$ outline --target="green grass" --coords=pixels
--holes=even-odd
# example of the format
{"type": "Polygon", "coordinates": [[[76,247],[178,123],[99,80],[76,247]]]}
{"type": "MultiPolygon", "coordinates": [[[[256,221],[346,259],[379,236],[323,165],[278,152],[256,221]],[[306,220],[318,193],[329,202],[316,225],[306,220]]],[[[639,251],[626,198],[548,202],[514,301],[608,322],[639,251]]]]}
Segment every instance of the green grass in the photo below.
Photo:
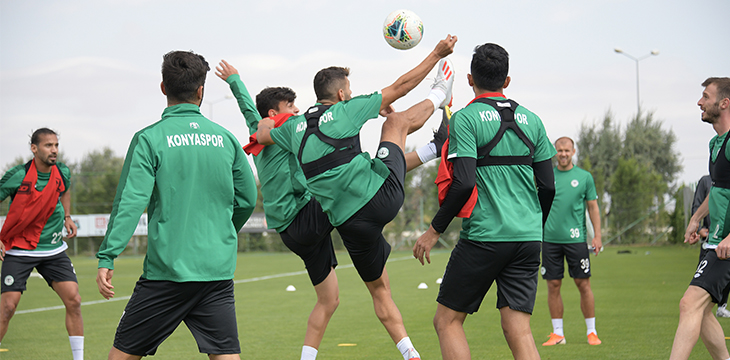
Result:
{"type": "MultiPolygon", "coordinates": [[[[530,324],[542,359],[661,359],[669,356],[678,318],[678,303],[690,280],[697,263],[698,249],[685,247],[609,247],[600,256],[592,258],[592,285],[596,300],[597,326],[603,345],[591,347],[585,343],[585,325],[579,307],[578,291],[570,280],[564,281],[562,294],[565,305],[564,321],[568,345],[543,348],[540,344],[552,330],[547,307],[545,282],[540,279],[535,310],[530,324]],[[632,254],[617,254],[617,250],[630,250],[632,254]]],[[[308,316],[316,299],[307,274],[292,275],[237,283],[236,290],[238,324],[243,359],[298,359],[308,316]],[[287,285],[295,285],[297,292],[285,292],[287,285]]],[[[400,359],[399,353],[374,314],[368,292],[351,266],[347,253],[338,253],[340,264],[338,271],[341,303],[330,323],[319,351],[318,359],[400,359]],[[342,343],[357,344],[351,347],[337,346],[342,343]]],[[[393,296],[402,313],[409,335],[424,359],[441,359],[438,342],[432,323],[438,289],[435,282],[441,275],[448,260],[449,251],[432,253],[432,265],[422,266],[406,252],[394,252],[388,265],[393,296]],[[422,281],[430,286],[425,290],[416,289],[422,281]]],[[[70,358],[70,350],[64,324],[64,311],[60,309],[16,314],[1,347],[10,351],[0,353],[0,359],[47,359],[70,358]]],[[[467,318],[465,328],[474,359],[511,359],[511,354],[502,335],[494,286],[485,299],[479,312],[467,318]]],[[[112,344],[116,325],[127,300],[87,304],[82,307],[85,329],[85,354],[87,359],[104,359],[112,344]]],[[[302,262],[293,254],[254,253],[239,255],[236,280],[240,280],[303,271],[302,262]]],[[[207,359],[205,355],[198,353],[196,344],[185,326],[181,326],[159,349],[154,359],[207,359]]],[[[117,260],[113,281],[117,297],[129,296],[141,271],[142,257],[123,257],[117,260]]],[[[19,306],[19,311],[62,305],[60,301],[40,278],[31,278],[19,306]]],[[[88,257],[74,257],[73,261],[78,275],[83,303],[102,300],[95,283],[96,260],[88,257]]],[[[693,351],[691,359],[708,359],[709,355],[701,341],[693,351]]],[[[719,319],[726,333],[730,335],[730,319],[719,319]]]]}

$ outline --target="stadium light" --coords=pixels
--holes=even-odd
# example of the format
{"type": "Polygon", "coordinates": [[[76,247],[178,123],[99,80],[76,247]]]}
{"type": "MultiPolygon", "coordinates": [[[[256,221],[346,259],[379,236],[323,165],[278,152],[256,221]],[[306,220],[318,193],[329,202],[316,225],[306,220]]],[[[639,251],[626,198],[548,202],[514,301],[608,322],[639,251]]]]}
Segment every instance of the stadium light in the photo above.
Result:
{"type": "Polygon", "coordinates": [[[639,73],[639,61],[647,58],[651,56],[656,56],[660,53],[658,50],[652,50],[650,53],[637,58],[625,52],[620,48],[616,47],[614,50],[616,53],[621,54],[635,61],[636,65],[636,85],[637,107],[637,117],[639,116],[640,108],[639,73]]]}
{"type": "Polygon", "coordinates": [[[210,109],[209,114],[209,120],[213,120],[213,111],[214,105],[220,102],[227,100],[229,100],[235,98],[231,95],[226,95],[224,97],[214,101],[205,101],[205,103],[209,105],[210,109]]]}

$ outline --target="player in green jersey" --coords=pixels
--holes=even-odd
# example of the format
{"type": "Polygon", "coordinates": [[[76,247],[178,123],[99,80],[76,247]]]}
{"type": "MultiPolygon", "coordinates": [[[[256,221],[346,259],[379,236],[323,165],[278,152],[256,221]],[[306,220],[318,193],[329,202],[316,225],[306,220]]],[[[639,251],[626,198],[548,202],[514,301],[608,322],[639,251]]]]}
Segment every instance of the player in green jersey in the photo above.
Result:
{"type": "Polygon", "coordinates": [[[107,300],[115,295],[111,281],[113,274],[114,260],[125,248],[145,207],[148,214],[148,245],[143,272],[120,319],[109,359],[135,359],[154,354],[161,343],[184,321],[196,340],[200,353],[207,353],[210,359],[239,359],[240,348],[236,320],[233,277],[236,265],[238,240],[237,234],[254,209],[257,193],[255,179],[239,142],[228,130],[204,117],[200,112],[204,85],[209,66],[203,57],[192,52],[172,51],[163,57],[161,90],[168,100],[161,120],[137,132],[133,138],[126,156],[106,234],[97,254],[99,261],[97,280],[100,293],[107,300]]]}
{"type": "MultiPolygon", "coordinates": [[[[355,267],[371,294],[376,314],[406,360],[420,358],[407,335],[400,312],[392,299],[385,263],[390,252],[390,246],[382,235],[382,228],[395,217],[403,202],[404,179],[407,168],[411,167],[404,154],[406,136],[421,127],[435,109],[450,102],[450,88],[454,78],[447,61],[443,61],[428,99],[421,102],[402,112],[394,113],[391,104],[415,88],[438,62],[451,53],[457,40],[454,35],[442,40],[421,64],[378,93],[353,97],[348,77],[349,68],[331,67],[320,70],[314,77],[314,86],[318,102],[302,115],[288,120],[277,129],[273,120],[265,119],[259,122],[257,135],[259,143],[266,145],[275,144],[296,155],[298,162],[307,178],[307,185],[341,236],[355,267]],[[367,121],[376,118],[379,114],[387,116],[383,125],[377,155],[374,159],[360,150],[359,131],[367,121]]],[[[424,161],[416,155],[412,160],[424,161]]]]}
{"type": "Polygon", "coordinates": [[[469,105],[455,113],[450,120],[448,158],[441,160],[453,163],[453,181],[429,228],[417,241],[412,254],[424,265],[424,259],[430,263],[430,251],[452,220],[471,201],[475,186],[478,193],[471,212],[463,221],[459,242],[451,253],[439,292],[434,323],[444,359],[471,359],[463,324],[467,315],[476,312],[492,284],[496,281],[498,289],[497,304],[505,337],[514,357],[518,359],[539,359],[539,354],[535,345],[529,323],[536,295],[542,225],[549,211],[554,193],[554,185],[551,159],[555,151],[538,116],[504,96],[503,91],[510,83],[508,54],[501,46],[489,43],[475,47],[470,73],[467,77],[476,97],[469,105]]]}
{"type": "Polygon", "coordinates": [[[15,224],[24,232],[17,237],[24,238],[35,237],[36,244],[32,247],[15,241],[7,247],[5,243],[12,239],[3,237],[0,243],[0,258],[3,262],[2,267],[2,294],[0,298],[0,342],[4,337],[21,297],[26,288],[26,281],[35,267],[46,282],[60,297],[66,309],[66,326],[74,360],[83,360],[84,343],[83,324],[80,306],[81,302],[75,270],[65,251],[69,247],[62,239],[62,229],[66,229],[68,239],[76,236],[77,227],[71,218],[70,209],[70,170],[63,163],[57,162],[58,148],[58,138],[55,132],[47,128],[40,128],[31,135],[31,147],[34,157],[31,162],[13,167],[0,180],[0,202],[9,196],[13,199],[1,235],[8,234],[9,227],[15,224]],[[49,194],[44,209],[38,209],[30,203],[23,204],[21,196],[53,191],[56,186],[64,186],[59,197],[57,193],[49,194]],[[38,230],[33,235],[29,235],[27,230],[34,227],[38,230]],[[35,219],[30,222],[22,223],[27,219],[35,219]],[[13,217],[17,213],[19,218],[13,217]],[[39,213],[45,212],[45,216],[39,213]]]}
{"type": "Polygon", "coordinates": [[[564,270],[564,260],[568,262],[569,272],[579,290],[581,307],[587,327],[587,337],[589,345],[599,345],[602,341],[598,338],[595,326],[595,309],[594,298],[590,283],[591,273],[589,251],[586,245],[586,222],[585,215],[587,207],[594,235],[590,243],[596,255],[602,249],[600,218],[594,181],[590,173],[573,165],[572,159],[576,152],[573,140],[567,137],[560,137],[555,143],[558,164],[554,169],[556,193],[544,230],[542,250],[542,276],[547,281],[548,291],[548,305],[552,321],[553,331],[543,346],[548,346],[566,343],[563,328],[563,304],[560,292],[564,270]]]}
{"type": "Polygon", "coordinates": [[[730,359],[723,329],[712,311],[713,306],[722,299],[724,291],[730,284],[730,223],[727,218],[730,213],[730,149],[727,145],[730,127],[730,77],[711,77],[701,84],[705,88],[697,104],[702,111],[701,120],[710,123],[717,134],[710,142],[710,174],[713,183],[709,194],[690,220],[685,233],[685,241],[694,245],[700,238],[698,232],[701,220],[709,214],[711,226],[707,248],[711,249],[701,261],[689,285],[680,302],[680,317],[670,357],[671,360],[687,359],[700,336],[713,359],[730,359]]]}
{"type": "MultiPolygon", "coordinates": [[[[330,234],[334,228],[319,204],[306,188],[306,180],[294,154],[285,150],[277,145],[270,145],[261,150],[254,158],[263,196],[263,204],[268,226],[279,233],[285,245],[303,260],[317,295],[317,301],[310,315],[301,356],[301,360],[315,359],[327,325],[339,303],[339,291],[335,269],[337,262],[330,234]]],[[[251,134],[255,133],[259,121],[266,117],[273,118],[280,114],[297,114],[299,110],[294,103],[296,96],[293,90],[285,87],[267,87],[257,95],[255,105],[240,77],[238,70],[223,59],[216,68],[216,75],[228,83],[249,128],[251,134]]],[[[443,123],[431,142],[415,151],[405,154],[409,166],[408,171],[436,157],[436,149],[440,149],[446,136],[446,129],[443,123]]]]}

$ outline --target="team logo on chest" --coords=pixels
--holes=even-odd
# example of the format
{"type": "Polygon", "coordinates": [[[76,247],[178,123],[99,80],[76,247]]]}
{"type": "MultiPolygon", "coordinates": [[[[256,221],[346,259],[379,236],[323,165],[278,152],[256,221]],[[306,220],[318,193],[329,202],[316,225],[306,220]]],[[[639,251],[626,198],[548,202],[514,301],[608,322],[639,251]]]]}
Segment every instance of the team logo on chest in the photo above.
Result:
{"type": "Polygon", "coordinates": [[[573,179],[571,182],[571,186],[573,187],[577,187],[579,185],[579,181],[577,179],[573,179]]]}

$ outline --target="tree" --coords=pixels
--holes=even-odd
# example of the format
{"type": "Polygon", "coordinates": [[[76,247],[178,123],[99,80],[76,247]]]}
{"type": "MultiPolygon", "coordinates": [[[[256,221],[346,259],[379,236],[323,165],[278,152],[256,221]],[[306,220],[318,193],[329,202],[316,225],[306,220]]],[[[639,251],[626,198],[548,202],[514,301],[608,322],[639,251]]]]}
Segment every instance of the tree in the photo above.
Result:
{"type": "Polygon", "coordinates": [[[687,185],[684,183],[678,187],[673,196],[674,202],[674,210],[668,214],[668,222],[672,229],[668,239],[670,243],[681,244],[684,240],[684,235],[686,228],[685,208],[684,201],[685,193],[687,185]]]}
{"type": "Polygon", "coordinates": [[[611,177],[616,168],[621,152],[622,145],[621,132],[618,126],[613,124],[612,114],[608,111],[605,115],[599,129],[597,124],[588,125],[584,123],[580,127],[578,138],[576,142],[578,153],[577,164],[584,169],[592,173],[594,180],[598,197],[598,203],[602,214],[605,213],[606,207],[603,200],[604,196],[611,185],[611,177]]]}
{"type": "Polygon", "coordinates": [[[116,156],[110,148],[106,147],[100,150],[95,150],[86,154],[78,165],[72,181],[72,213],[79,214],[110,213],[124,162],[124,158],[116,156]]]}
{"type": "Polygon", "coordinates": [[[655,201],[658,194],[666,191],[666,183],[662,180],[661,175],[650,169],[635,158],[624,159],[620,157],[616,170],[611,178],[611,186],[608,190],[611,194],[611,214],[615,228],[619,231],[625,231],[625,237],[628,243],[634,243],[641,237],[645,235],[646,219],[655,211],[658,205],[655,201]]]}
{"type": "Polygon", "coordinates": [[[674,182],[676,176],[682,169],[679,159],[678,153],[674,150],[674,146],[677,141],[676,137],[672,130],[663,130],[661,122],[655,120],[652,113],[647,113],[644,117],[638,116],[632,119],[627,125],[623,142],[622,155],[626,158],[633,157],[660,175],[665,183],[670,184],[674,182]]]}
{"type": "MultiPolygon", "coordinates": [[[[645,230],[647,222],[651,224],[652,233],[661,232],[666,218],[660,217],[663,210],[665,196],[670,195],[677,174],[681,169],[678,153],[674,150],[676,137],[671,129],[667,130],[662,128],[662,123],[653,117],[653,113],[639,114],[629,121],[624,131],[614,124],[610,111],[605,114],[602,124],[582,124],[577,142],[579,165],[593,174],[598,195],[599,205],[604,215],[610,205],[610,215],[614,219],[613,230],[620,231],[625,227],[630,225],[650,212],[654,212],[651,222],[646,221],[635,224],[636,229],[628,231],[626,235],[632,239],[645,230]],[[604,204],[604,199],[608,199],[608,204],[604,204]]],[[[604,229],[611,230],[606,224],[608,218],[604,216],[604,229]]]]}

